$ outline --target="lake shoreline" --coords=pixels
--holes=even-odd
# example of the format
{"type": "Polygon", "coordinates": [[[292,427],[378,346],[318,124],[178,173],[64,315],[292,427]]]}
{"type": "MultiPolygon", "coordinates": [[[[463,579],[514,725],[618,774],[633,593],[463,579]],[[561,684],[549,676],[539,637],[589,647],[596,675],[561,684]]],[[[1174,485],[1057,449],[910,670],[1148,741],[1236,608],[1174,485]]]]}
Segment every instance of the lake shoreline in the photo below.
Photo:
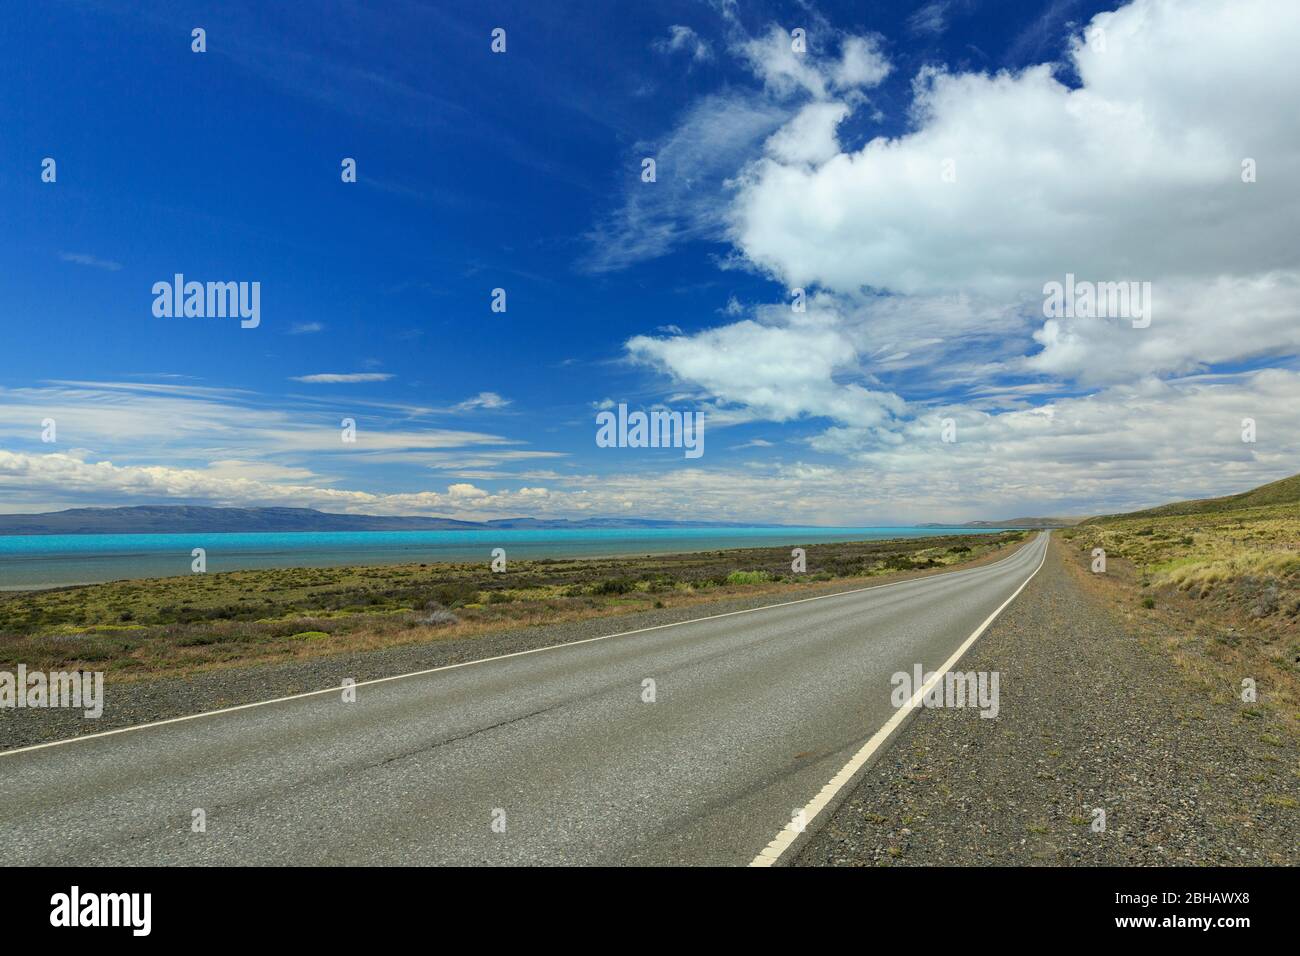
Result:
{"type": "Polygon", "coordinates": [[[8,593],[191,575],[200,549],[206,573],[297,568],[381,567],[415,563],[452,564],[490,561],[497,547],[505,551],[506,560],[547,560],[610,559],[823,544],[993,534],[1007,529],[976,529],[927,526],[865,527],[768,526],[653,529],[545,529],[307,532],[243,532],[35,535],[0,536],[0,592],[8,593]]]}

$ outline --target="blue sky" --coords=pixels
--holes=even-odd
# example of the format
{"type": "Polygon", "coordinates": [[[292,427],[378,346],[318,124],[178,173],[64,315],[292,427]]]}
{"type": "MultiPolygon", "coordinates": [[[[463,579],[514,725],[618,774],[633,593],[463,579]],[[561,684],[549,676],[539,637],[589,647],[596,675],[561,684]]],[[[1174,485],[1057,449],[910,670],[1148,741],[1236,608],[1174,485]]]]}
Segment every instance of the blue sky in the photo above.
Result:
{"type": "Polygon", "coordinates": [[[1296,27],[1294,10],[1261,0],[1239,6],[1191,1],[744,4],[696,1],[652,4],[325,4],[318,14],[260,4],[53,2],[10,12],[0,44],[0,262],[0,511],[136,503],[293,504],[348,511],[466,516],[636,514],[697,519],[880,523],[1096,511],[1243,488],[1300,470],[1287,406],[1296,396],[1294,185],[1298,137],[1280,121],[1295,69],[1283,46],[1296,27]],[[1069,271],[1099,281],[1152,281],[1158,311],[1150,329],[1044,320],[1041,286],[1069,271]],[[593,416],[608,404],[704,411],[707,454],[693,462],[671,449],[598,449],[593,416]],[[197,280],[261,282],[261,325],[249,330],[226,318],[155,318],[150,287],[178,272],[197,280]],[[1265,174],[1246,185],[1237,167],[1256,155],[1265,174]],[[807,288],[809,312],[792,316],[789,289],[807,288]],[[357,420],[358,442],[339,442],[342,418],[357,420]],[[342,158],[356,158],[358,182],[340,182],[342,158]],[[640,182],[642,158],[657,159],[657,182],[640,182]],[[1240,440],[1242,418],[1258,420],[1258,442],[1240,440]],[[192,28],[206,29],[207,53],[191,52],[192,28]],[[57,182],[41,182],[42,158],[57,160],[57,182]],[[506,289],[507,312],[489,310],[493,288],[506,289]],[[490,52],[493,28],[506,29],[506,53],[490,52]],[[791,51],[792,29],[807,31],[807,51],[791,51]],[[956,181],[944,184],[937,167],[951,157],[956,181]],[[57,422],[56,441],[41,441],[45,418],[57,422]],[[939,439],[943,420],[955,423],[957,442],[939,439]]]}

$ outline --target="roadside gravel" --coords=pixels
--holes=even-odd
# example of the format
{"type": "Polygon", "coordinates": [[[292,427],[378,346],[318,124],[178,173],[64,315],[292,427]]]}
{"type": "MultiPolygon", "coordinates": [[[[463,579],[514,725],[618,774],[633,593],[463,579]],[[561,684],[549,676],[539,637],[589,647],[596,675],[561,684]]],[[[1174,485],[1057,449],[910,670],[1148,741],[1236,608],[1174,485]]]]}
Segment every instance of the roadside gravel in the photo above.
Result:
{"type": "Polygon", "coordinates": [[[1000,672],[1000,713],[996,719],[981,718],[977,709],[921,709],[792,861],[796,865],[1198,865],[1297,864],[1300,860],[1300,781],[1295,741],[1271,733],[1240,706],[1216,705],[1188,686],[1173,664],[1126,631],[1115,612],[1078,579],[1086,573],[1065,558],[1056,539],[1042,570],[962,660],[960,670],[1000,672]],[[1091,829],[1097,807],[1105,811],[1105,831],[1091,829]]]}

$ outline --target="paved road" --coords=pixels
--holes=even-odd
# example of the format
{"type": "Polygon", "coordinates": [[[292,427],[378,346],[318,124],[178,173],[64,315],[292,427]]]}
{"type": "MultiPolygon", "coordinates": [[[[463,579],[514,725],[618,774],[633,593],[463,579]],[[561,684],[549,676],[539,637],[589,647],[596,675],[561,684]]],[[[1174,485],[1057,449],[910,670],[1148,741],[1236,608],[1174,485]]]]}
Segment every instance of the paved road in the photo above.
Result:
{"type": "Polygon", "coordinates": [[[1043,535],[999,563],[857,592],[707,619],[359,687],[353,704],[335,692],[0,757],[0,843],[10,864],[748,864],[892,714],[890,676],[919,664],[934,670],[1039,566],[1048,539],[1043,535]],[[206,833],[192,833],[193,810],[206,811],[206,833]],[[642,702],[646,678],[655,681],[656,702],[642,702]]]}

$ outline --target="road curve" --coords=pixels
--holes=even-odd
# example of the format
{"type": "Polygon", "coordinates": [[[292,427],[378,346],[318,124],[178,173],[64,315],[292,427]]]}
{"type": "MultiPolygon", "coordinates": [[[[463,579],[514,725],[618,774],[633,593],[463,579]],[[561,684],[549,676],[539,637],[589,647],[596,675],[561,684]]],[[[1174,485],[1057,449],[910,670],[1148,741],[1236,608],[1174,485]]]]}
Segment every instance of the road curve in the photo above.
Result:
{"type": "Polygon", "coordinates": [[[354,703],[333,692],[0,756],[0,837],[8,864],[119,865],[182,864],[748,864],[892,716],[890,675],[941,666],[1035,571],[1046,552],[1046,533],[996,564],[566,646],[357,687],[354,703]],[[193,832],[194,810],[203,810],[207,832],[193,832]],[[645,679],[654,680],[655,702],[643,701],[645,679]]]}

